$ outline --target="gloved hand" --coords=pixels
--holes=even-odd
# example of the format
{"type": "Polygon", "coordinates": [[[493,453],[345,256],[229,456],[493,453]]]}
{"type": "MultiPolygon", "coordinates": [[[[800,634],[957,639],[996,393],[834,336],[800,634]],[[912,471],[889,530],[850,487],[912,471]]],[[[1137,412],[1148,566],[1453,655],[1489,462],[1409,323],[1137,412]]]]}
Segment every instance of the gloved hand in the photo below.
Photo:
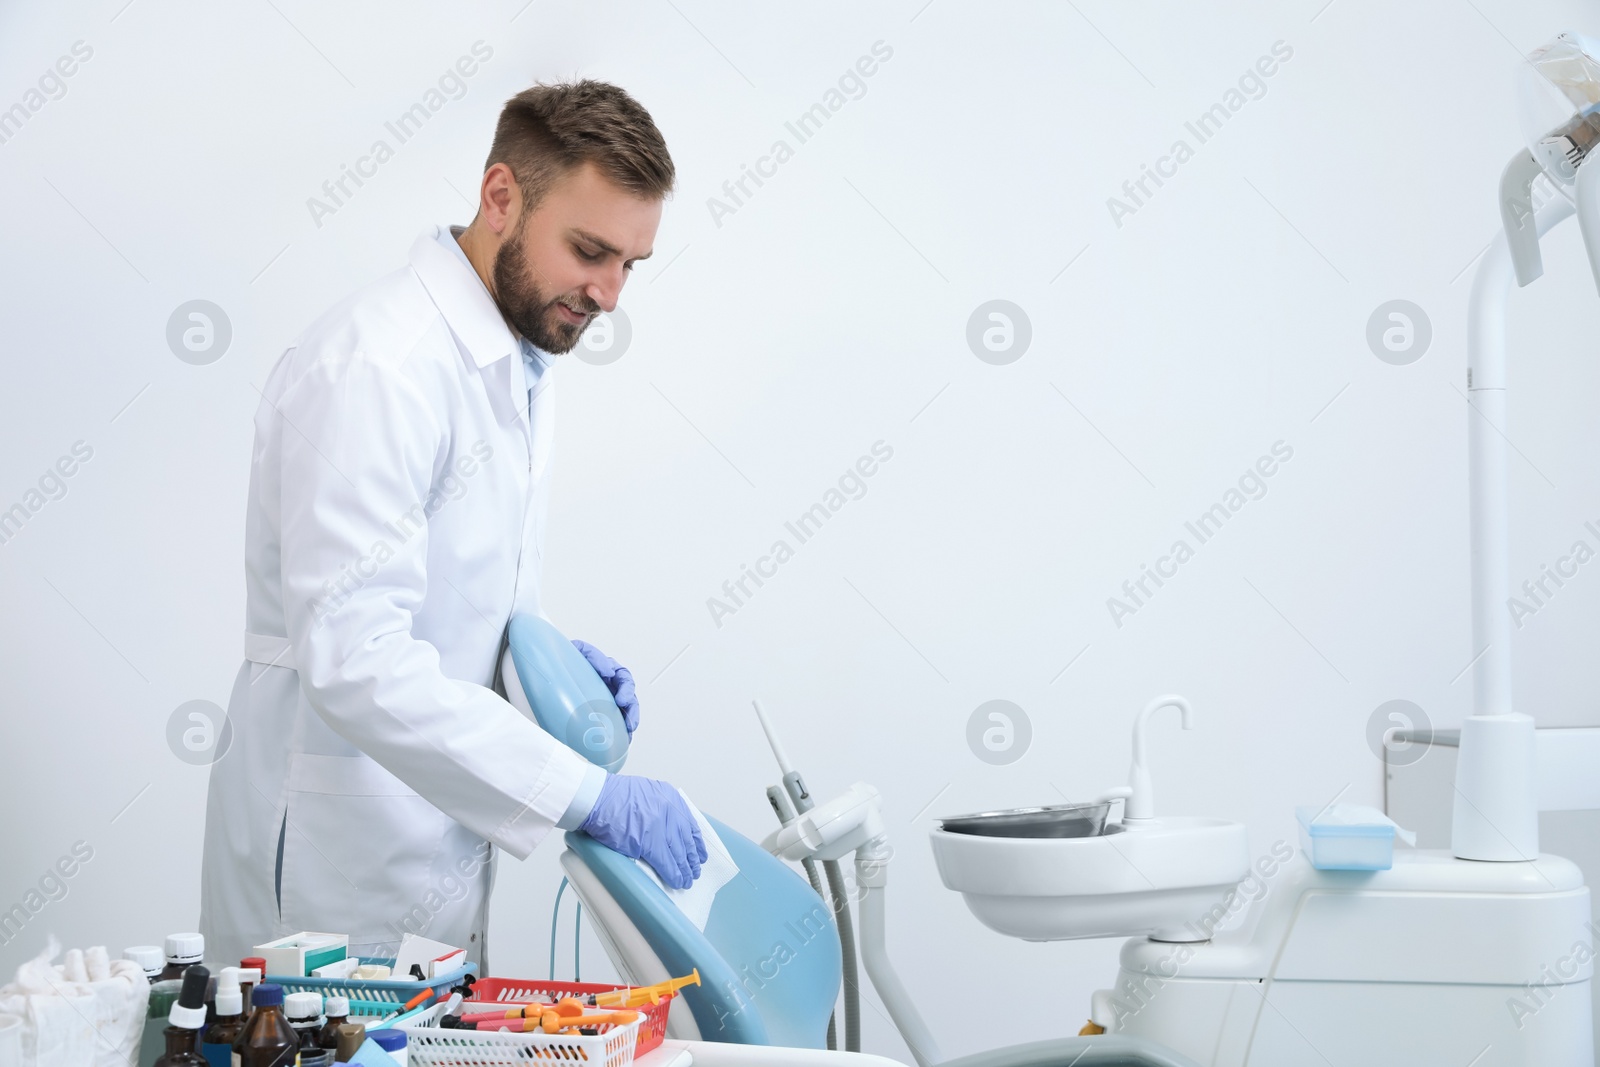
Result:
{"type": "Polygon", "coordinates": [[[665,782],[633,775],[607,775],[595,805],[579,830],[625,856],[646,861],[667,886],[685,890],[698,878],[708,854],[697,823],[678,789],[665,782]]]}
{"type": "Polygon", "coordinates": [[[572,642],[610,690],[620,712],[630,739],[639,722],[639,708],[632,673],[594,646],[582,640],[573,639],[572,642]]]}

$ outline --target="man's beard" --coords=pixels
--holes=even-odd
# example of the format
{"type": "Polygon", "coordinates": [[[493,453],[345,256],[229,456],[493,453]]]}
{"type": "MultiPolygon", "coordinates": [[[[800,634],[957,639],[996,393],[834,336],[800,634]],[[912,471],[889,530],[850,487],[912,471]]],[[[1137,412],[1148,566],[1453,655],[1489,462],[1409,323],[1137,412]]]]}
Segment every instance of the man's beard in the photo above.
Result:
{"type": "Polygon", "coordinates": [[[572,350],[600,308],[580,294],[559,298],[547,298],[527,269],[522,230],[519,226],[516,234],[502,244],[495,257],[493,272],[496,300],[503,315],[513,328],[536,347],[552,354],[561,354],[572,350]],[[563,302],[574,310],[590,316],[583,324],[571,324],[562,317],[556,305],[563,302]]]}

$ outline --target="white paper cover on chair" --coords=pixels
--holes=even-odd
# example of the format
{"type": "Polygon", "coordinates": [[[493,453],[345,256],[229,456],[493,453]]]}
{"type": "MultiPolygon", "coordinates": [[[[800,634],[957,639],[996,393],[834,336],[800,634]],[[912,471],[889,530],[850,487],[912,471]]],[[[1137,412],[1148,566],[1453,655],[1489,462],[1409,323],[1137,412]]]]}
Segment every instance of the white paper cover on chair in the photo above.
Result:
{"type": "Polygon", "coordinates": [[[667,896],[699,931],[704,932],[717,891],[739,874],[739,868],[706,818],[685,794],[684,799],[699,826],[708,854],[700,875],[690,888],[682,890],[667,887],[652,868],[642,860],[635,861],[646,874],[661,887],[667,896]]]}

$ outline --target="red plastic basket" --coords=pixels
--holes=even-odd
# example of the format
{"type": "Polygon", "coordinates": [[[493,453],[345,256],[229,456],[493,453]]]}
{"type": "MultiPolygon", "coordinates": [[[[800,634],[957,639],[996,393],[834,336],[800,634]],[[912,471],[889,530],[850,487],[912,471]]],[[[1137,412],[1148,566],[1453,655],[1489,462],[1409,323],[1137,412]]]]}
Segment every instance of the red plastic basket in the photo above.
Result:
{"type": "MultiPolygon", "coordinates": [[[[462,1012],[497,1004],[529,1003],[538,997],[575,997],[627,988],[629,986],[603,983],[582,983],[485,977],[476,980],[472,987],[472,997],[463,1003],[462,1012]]],[[[659,1046],[665,1038],[668,1014],[674,994],[670,994],[655,1004],[647,1004],[634,1009],[642,1013],[634,1053],[639,1056],[659,1046]]]]}

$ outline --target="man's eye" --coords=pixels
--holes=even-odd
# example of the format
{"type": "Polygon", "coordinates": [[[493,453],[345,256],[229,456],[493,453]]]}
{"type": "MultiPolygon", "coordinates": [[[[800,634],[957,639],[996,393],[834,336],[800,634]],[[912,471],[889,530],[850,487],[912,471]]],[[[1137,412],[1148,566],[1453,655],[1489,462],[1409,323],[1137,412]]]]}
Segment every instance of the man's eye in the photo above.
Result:
{"type": "Polygon", "coordinates": [[[590,252],[578,246],[576,250],[581,259],[587,262],[597,262],[602,259],[604,254],[599,252],[590,252]]]}

